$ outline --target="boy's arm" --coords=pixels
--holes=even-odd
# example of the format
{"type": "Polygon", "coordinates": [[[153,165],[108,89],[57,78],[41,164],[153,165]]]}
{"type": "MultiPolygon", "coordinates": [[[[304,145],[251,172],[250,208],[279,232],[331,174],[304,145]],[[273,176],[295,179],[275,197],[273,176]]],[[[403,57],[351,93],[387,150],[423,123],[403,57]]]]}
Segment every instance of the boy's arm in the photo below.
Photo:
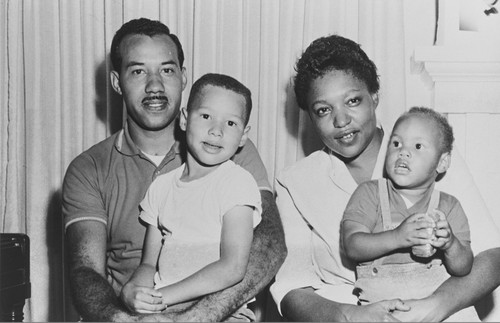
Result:
{"type": "Polygon", "coordinates": [[[422,229],[432,226],[429,222],[423,221],[414,221],[420,214],[415,214],[405,219],[396,229],[375,233],[371,233],[367,227],[359,222],[348,220],[343,220],[342,225],[343,245],[345,246],[346,254],[355,261],[359,262],[370,261],[380,257],[394,250],[411,246],[430,243],[430,235],[427,231],[422,229]]]}
{"type": "Polygon", "coordinates": [[[223,216],[223,220],[220,249],[220,256],[219,260],[209,264],[193,274],[179,282],[167,286],[160,289],[163,296],[164,303],[169,305],[183,302],[197,298],[201,296],[227,288],[241,281],[245,274],[248,261],[253,232],[253,209],[248,206],[236,206],[230,210],[223,216]]]}
{"type": "Polygon", "coordinates": [[[469,274],[471,270],[473,262],[473,254],[469,243],[463,243],[454,236],[453,241],[448,249],[444,250],[444,259],[443,261],[450,275],[457,276],[463,276],[469,274]]]}
{"type": "Polygon", "coordinates": [[[266,286],[273,278],[286,257],[286,247],[284,241],[284,234],[273,194],[267,190],[260,190],[263,210],[262,215],[262,220],[258,226],[254,229],[249,261],[244,279],[239,283],[227,289],[205,296],[198,302],[186,309],[179,310],[175,308],[167,308],[166,313],[171,318],[182,321],[222,321],[233,313],[246,302],[252,298],[266,286]]]}
{"type": "Polygon", "coordinates": [[[158,291],[154,289],[154,275],[156,272],[156,266],[159,254],[162,247],[162,235],[159,229],[148,223],[144,240],[142,257],[140,266],[134,272],[128,282],[122,288],[120,295],[121,299],[127,308],[134,312],[143,313],[157,313],[167,308],[162,301],[162,294],[158,291]]]}

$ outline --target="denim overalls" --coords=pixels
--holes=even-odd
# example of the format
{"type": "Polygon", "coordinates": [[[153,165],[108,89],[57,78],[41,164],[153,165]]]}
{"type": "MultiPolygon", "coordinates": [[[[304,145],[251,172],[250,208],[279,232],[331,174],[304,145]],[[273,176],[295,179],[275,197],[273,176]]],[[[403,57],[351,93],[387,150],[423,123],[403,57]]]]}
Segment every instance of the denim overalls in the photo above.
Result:
{"type": "MultiPolygon", "coordinates": [[[[363,264],[356,267],[357,280],[355,284],[355,289],[354,293],[358,295],[358,304],[363,305],[383,300],[399,298],[403,300],[410,299],[418,299],[426,297],[432,294],[444,281],[450,277],[441,259],[435,258],[429,261],[400,264],[383,264],[385,257],[381,257],[368,264],[363,264]]],[[[382,223],[384,231],[391,230],[398,225],[393,225],[390,212],[389,196],[388,192],[386,179],[379,179],[378,183],[382,215],[382,223]]],[[[469,307],[457,313],[452,317],[454,321],[480,321],[474,307],[469,307]],[[459,318],[456,314],[460,314],[459,318]]],[[[437,208],[439,203],[439,191],[434,190],[430,200],[427,212],[437,208]]]]}

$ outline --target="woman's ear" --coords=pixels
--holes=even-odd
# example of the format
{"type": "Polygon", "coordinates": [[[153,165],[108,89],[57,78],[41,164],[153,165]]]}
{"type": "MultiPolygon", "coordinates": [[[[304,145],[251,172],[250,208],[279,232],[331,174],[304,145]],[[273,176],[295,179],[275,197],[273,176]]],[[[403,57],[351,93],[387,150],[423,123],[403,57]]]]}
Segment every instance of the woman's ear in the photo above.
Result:
{"type": "Polygon", "coordinates": [[[449,168],[451,164],[451,157],[450,153],[443,153],[441,156],[437,166],[436,171],[440,174],[446,172],[449,168]]]}
{"type": "Polygon", "coordinates": [[[121,87],[120,86],[119,75],[117,71],[112,70],[110,73],[111,84],[114,90],[120,95],[122,95],[121,87]]]}
{"type": "Polygon", "coordinates": [[[186,131],[187,125],[187,117],[188,113],[186,108],[181,108],[181,111],[179,123],[180,128],[184,131],[186,131]]]}

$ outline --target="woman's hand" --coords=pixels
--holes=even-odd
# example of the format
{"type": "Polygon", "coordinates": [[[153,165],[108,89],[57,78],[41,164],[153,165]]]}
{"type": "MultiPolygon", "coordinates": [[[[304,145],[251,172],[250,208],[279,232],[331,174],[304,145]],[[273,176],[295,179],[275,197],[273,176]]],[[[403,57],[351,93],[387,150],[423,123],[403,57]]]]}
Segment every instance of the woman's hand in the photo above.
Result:
{"type": "Polygon", "coordinates": [[[159,313],[167,308],[166,304],[163,304],[162,299],[162,294],[158,291],[153,288],[147,287],[138,286],[130,281],[123,286],[120,294],[120,298],[126,307],[131,311],[137,313],[149,314],[150,313],[159,313]]]}

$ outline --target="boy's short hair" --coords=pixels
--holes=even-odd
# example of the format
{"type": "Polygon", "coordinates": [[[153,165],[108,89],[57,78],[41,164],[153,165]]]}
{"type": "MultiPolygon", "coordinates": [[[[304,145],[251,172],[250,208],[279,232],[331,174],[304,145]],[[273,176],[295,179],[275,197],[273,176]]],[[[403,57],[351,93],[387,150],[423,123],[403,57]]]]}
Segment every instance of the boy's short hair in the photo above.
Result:
{"type": "Polygon", "coordinates": [[[122,59],[123,59],[119,48],[124,38],[130,35],[145,35],[151,37],[158,35],[166,35],[170,37],[176,46],[179,63],[181,68],[183,67],[184,59],[184,55],[181,43],[176,35],[170,32],[169,28],[161,22],[156,20],[152,20],[145,18],[140,18],[131,20],[121,26],[121,27],[115,34],[112,41],[110,56],[114,70],[120,73],[121,71],[122,59]]]}
{"type": "Polygon", "coordinates": [[[297,73],[294,80],[294,89],[296,96],[297,102],[300,108],[307,110],[306,101],[308,95],[310,91],[311,84],[314,80],[323,76],[327,73],[334,70],[342,71],[351,75],[360,81],[364,82],[371,94],[378,93],[380,85],[376,66],[368,57],[359,44],[349,39],[336,35],[325,36],[314,40],[304,52],[296,64],[295,69],[297,73]]]}
{"type": "Polygon", "coordinates": [[[252,106],[251,91],[244,85],[233,77],[223,74],[207,73],[194,82],[191,89],[187,104],[187,108],[189,111],[194,100],[200,93],[203,88],[209,85],[226,89],[234,92],[238,94],[243,96],[245,100],[245,111],[244,118],[245,126],[247,125],[251,114],[252,106]]]}
{"type": "Polygon", "coordinates": [[[400,116],[396,121],[394,127],[395,128],[399,123],[412,116],[420,116],[428,119],[434,122],[439,130],[441,135],[440,138],[440,153],[451,153],[453,147],[454,137],[453,130],[446,117],[434,110],[426,107],[412,107],[411,109],[400,116]]]}

